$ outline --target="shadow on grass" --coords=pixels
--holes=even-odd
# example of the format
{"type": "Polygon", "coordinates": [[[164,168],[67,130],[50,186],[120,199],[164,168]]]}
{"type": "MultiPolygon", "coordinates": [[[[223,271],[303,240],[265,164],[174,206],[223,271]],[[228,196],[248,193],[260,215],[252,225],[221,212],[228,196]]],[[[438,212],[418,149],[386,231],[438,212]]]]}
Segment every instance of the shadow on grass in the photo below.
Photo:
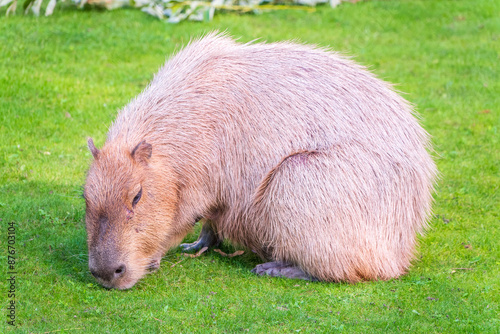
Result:
{"type": "MultiPolygon", "coordinates": [[[[88,269],[88,256],[84,218],[85,212],[85,205],[81,194],[82,190],[80,185],[71,184],[67,185],[56,184],[49,182],[19,182],[5,185],[0,188],[1,194],[0,203],[2,203],[0,217],[5,222],[15,221],[16,225],[17,244],[23,246],[22,255],[34,260],[27,262],[26,273],[36,269],[29,267],[38,263],[42,267],[37,269],[46,272],[51,272],[60,278],[67,277],[84,284],[96,283],[88,269]]],[[[211,249],[197,259],[188,258],[183,255],[181,248],[175,248],[167,252],[163,258],[159,271],[164,274],[170,272],[172,264],[180,261],[191,270],[195,270],[197,260],[201,260],[209,272],[220,270],[220,266],[227,267],[228,271],[247,273],[257,264],[262,262],[257,255],[248,250],[242,255],[230,258],[222,256],[211,249]]],[[[242,247],[233,246],[227,241],[217,247],[227,254],[233,253],[242,247]]],[[[186,243],[196,240],[201,229],[201,225],[197,224],[192,232],[185,239],[186,243]]]]}
{"type": "Polygon", "coordinates": [[[86,236],[84,220],[84,201],[81,197],[81,185],[63,185],[50,182],[18,182],[4,185],[0,189],[1,195],[0,200],[2,204],[0,218],[5,222],[15,222],[16,230],[16,244],[19,249],[19,257],[29,259],[24,263],[29,266],[38,263],[42,268],[22,268],[27,272],[38,270],[49,272],[55,271],[58,276],[70,276],[87,284],[92,279],[87,268],[87,255],[86,236]]]}

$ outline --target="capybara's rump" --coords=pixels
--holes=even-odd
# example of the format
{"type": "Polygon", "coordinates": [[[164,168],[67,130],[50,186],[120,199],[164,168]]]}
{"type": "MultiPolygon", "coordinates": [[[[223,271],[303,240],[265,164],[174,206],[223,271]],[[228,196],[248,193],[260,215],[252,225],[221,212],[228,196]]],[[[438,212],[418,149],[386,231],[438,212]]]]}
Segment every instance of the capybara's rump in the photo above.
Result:
{"type": "MultiPolygon", "coordinates": [[[[415,217],[423,219],[420,207],[416,205],[414,194],[422,191],[418,185],[409,185],[409,179],[416,177],[423,181],[426,177],[415,170],[403,170],[401,165],[385,157],[367,156],[364,148],[354,143],[345,143],[324,151],[301,151],[284,158],[263,180],[255,197],[254,211],[256,219],[252,224],[255,228],[254,248],[262,247],[261,255],[273,260],[295,264],[314,277],[326,281],[344,281],[355,282],[361,280],[394,278],[404,273],[412,258],[416,234],[423,228],[416,222],[415,217]]],[[[429,197],[418,200],[430,201],[429,197]]]]}

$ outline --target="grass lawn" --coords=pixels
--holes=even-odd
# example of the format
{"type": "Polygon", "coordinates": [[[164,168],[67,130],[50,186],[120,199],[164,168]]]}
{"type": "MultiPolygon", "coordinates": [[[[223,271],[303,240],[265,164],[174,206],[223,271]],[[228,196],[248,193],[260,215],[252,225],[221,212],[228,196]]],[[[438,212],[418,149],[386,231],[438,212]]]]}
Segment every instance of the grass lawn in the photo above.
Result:
{"type": "MultiPolygon", "coordinates": [[[[345,3],[336,9],[321,7],[316,12],[276,11],[257,16],[228,14],[217,15],[212,22],[169,25],[135,10],[119,10],[112,12],[57,9],[53,17],[0,17],[0,297],[2,304],[0,332],[39,333],[208,333],[282,333],[355,332],[496,333],[500,332],[500,1],[466,0],[461,1],[368,1],[355,4],[345,3]],[[356,61],[369,66],[380,77],[397,84],[407,99],[417,105],[425,128],[432,134],[440,176],[430,230],[420,239],[419,256],[406,276],[391,281],[350,284],[330,284],[257,277],[249,272],[260,260],[250,252],[229,260],[212,251],[198,258],[186,258],[175,248],[164,257],[160,270],[127,291],[107,290],[97,285],[87,268],[84,202],[80,195],[91,156],[86,147],[86,136],[92,136],[99,148],[117,111],[144,88],[166,57],[195,37],[214,29],[224,30],[246,42],[259,37],[268,41],[294,39],[329,47],[353,56],[356,61]],[[16,328],[7,324],[9,295],[7,251],[9,224],[15,227],[15,288],[16,328]]],[[[234,251],[233,246],[223,245],[224,252],[234,251]]],[[[197,239],[194,232],[188,239],[197,239]]]]}

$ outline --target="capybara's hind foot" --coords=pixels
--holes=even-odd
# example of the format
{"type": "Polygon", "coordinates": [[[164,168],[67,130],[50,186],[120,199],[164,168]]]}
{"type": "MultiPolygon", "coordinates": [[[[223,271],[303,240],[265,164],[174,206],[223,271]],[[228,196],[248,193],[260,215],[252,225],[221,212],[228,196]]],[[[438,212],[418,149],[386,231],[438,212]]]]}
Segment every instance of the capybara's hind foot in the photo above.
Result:
{"type": "Polygon", "coordinates": [[[292,279],[300,279],[314,281],[318,281],[317,279],[311,276],[306,273],[301,269],[291,264],[280,262],[268,262],[261,264],[257,265],[253,270],[252,268],[252,273],[259,275],[267,275],[273,277],[284,277],[292,279]]]}
{"type": "Polygon", "coordinates": [[[179,246],[185,251],[197,251],[205,247],[209,248],[217,245],[220,243],[220,239],[217,236],[208,222],[204,221],[203,227],[198,240],[192,243],[184,243],[179,246]]]}

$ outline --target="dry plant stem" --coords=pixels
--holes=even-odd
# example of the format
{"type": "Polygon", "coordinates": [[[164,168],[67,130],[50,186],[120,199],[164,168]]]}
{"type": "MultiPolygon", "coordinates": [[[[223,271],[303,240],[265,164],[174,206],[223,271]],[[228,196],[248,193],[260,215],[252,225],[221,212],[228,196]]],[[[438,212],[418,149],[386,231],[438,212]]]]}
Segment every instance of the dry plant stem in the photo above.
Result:
{"type": "Polygon", "coordinates": [[[240,250],[235,252],[231,254],[228,254],[224,252],[219,249],[214,249],[214,251],[218,253],[222,256],[231,258],[235,256],[238,256],[244,254],[244,251],[240,250]]]}
{"type": "Polygon", "coordinates": [[[208,247],[205,246],[196,253],[195,254],[181,253],[185,256],[189,257],[194,258],[198,257],[207,250],[208,250],[208,247]]]}
{"type": "Polygon", "coordinates": [[[178,264],[184,260],[184,259],[181,260],[171,265],[170,268],[173,268],[174,267],[178,264]]]}

